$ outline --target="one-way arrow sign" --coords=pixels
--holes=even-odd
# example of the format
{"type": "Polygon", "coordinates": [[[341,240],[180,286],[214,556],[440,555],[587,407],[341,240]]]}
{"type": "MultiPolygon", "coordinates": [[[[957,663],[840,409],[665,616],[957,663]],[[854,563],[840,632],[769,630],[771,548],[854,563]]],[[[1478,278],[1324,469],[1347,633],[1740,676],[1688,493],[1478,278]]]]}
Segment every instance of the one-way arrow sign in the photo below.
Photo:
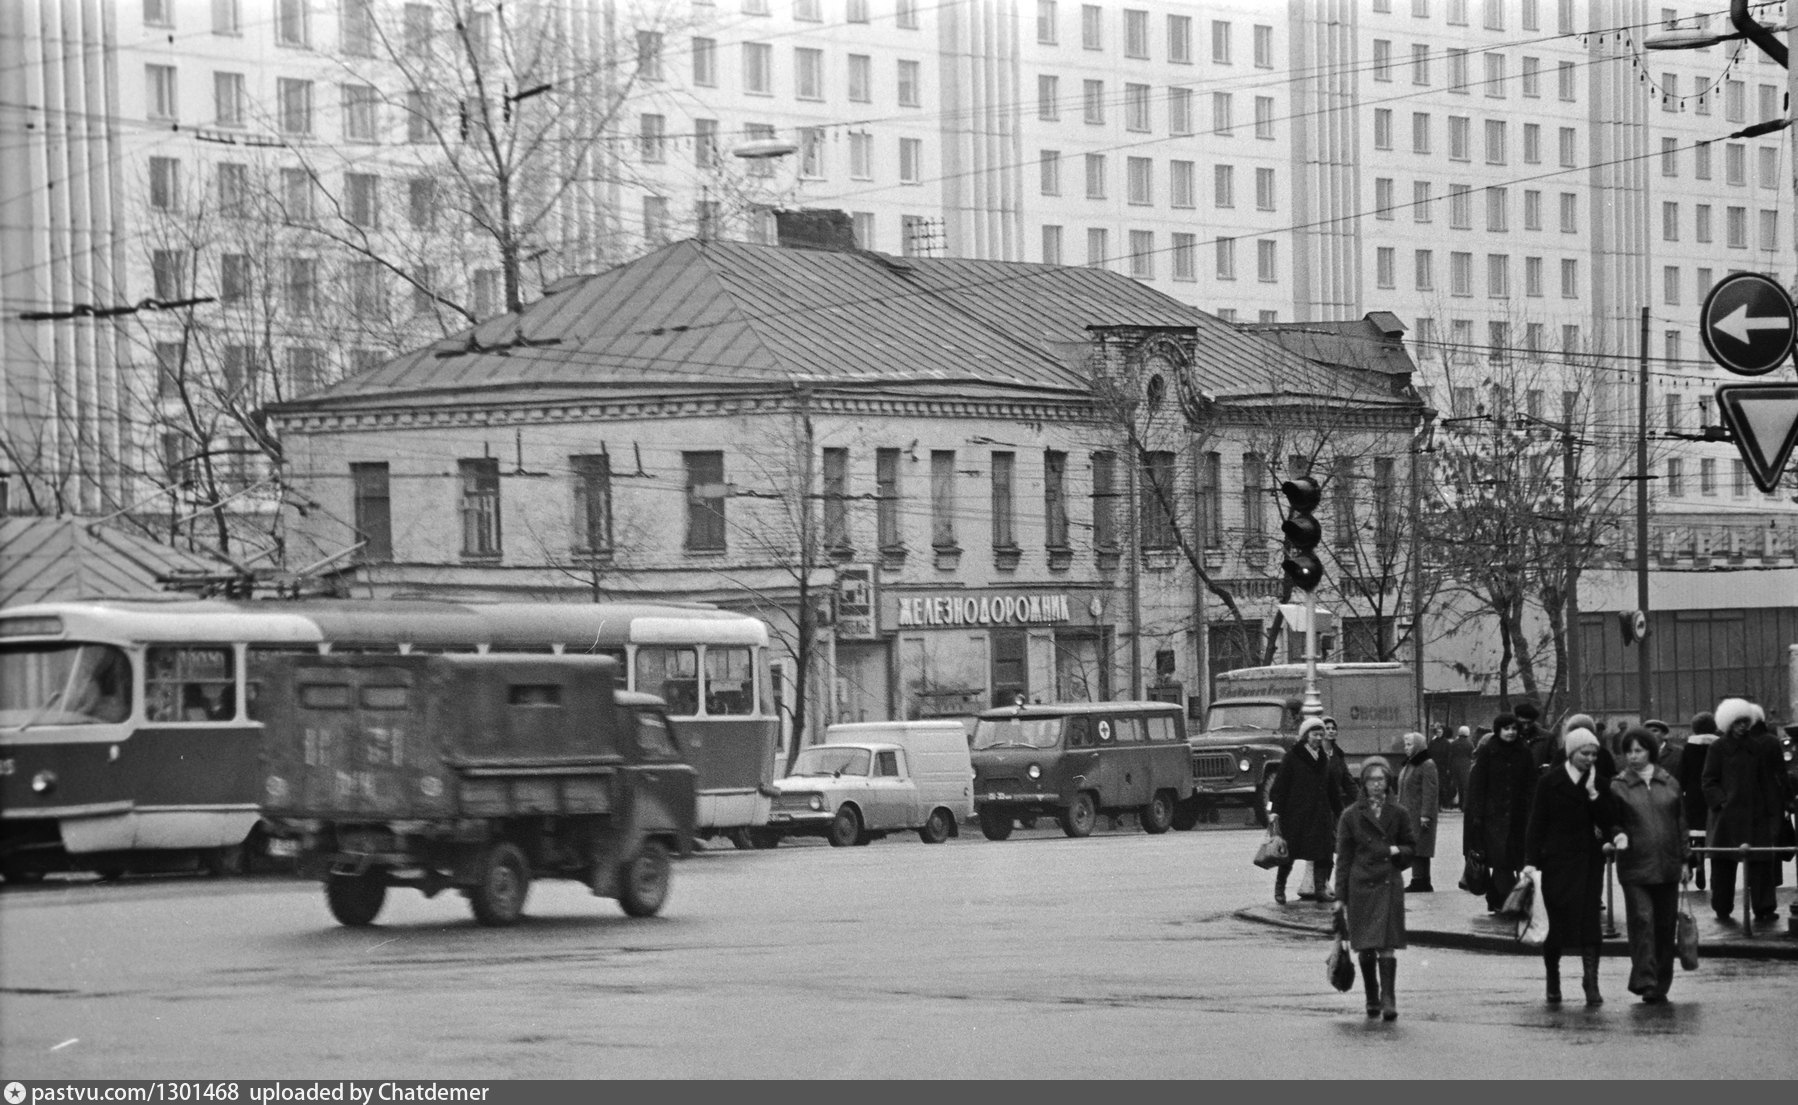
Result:
{"type": "Polygon", "coordinates": [[[1798,441],[1798,384],[1740,384],[1718,386],[1716,394],[1720,414],[1735,440],[1748,472],[1758,488],[1767,493],[1774,492],[1798,441]]]}
{"type": "Polygon", "coordinates": [[[1736,273],[1719,282],[1707,296],[1700,314],[1700,334],[1706,349],[1719,365],[1739,375],[1760,376],[1780,366],[1792,353],[1798,334],[1798,314],[1783,287],[1770,277],[1753,273],[1736,273]]]}

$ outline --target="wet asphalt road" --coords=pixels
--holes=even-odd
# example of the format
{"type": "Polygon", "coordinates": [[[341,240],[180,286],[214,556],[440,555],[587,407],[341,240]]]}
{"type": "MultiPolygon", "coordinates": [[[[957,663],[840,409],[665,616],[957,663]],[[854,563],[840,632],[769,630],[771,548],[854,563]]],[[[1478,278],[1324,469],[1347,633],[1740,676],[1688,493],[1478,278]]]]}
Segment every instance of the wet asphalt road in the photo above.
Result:
{"type": "Polygon", "coordinates": [[[766,852],[709,851],[679,865],[665,915],[638,922],[573,883],[535,884],[522,925],[496,931],[475,926],[461,897],[394,890],[376,927],[351,931],[332,922],[317,884],[277,878],[71,880],[0,890],[0,1073],[9,1078],[240,1078],[783,1077],[827,1078],[1434,1077],[1705,1078],[1798,1076],[1798,964],[1714,960],[1677,980],[1671,1004],[1653,1009],[1625,999],[1623,961],[1605,961],[1606,1006],[1549,1011],[1540,1001],[1539,963],[1527,958],[1413,948],[1401,957],[1399,1022],[1366,1022],[1359,993],[1338,994],[1325,984],[1321,941],[1240,921],[1231,912],[1266,895],[1270,877],[1248,865],[1257,834],[1230,826],[1151,837],[1126,828],[1075,841],[1041,828],[992,844],[973,831],[935,848],[901,837],[843,851],[808,843],[766,852]]]}

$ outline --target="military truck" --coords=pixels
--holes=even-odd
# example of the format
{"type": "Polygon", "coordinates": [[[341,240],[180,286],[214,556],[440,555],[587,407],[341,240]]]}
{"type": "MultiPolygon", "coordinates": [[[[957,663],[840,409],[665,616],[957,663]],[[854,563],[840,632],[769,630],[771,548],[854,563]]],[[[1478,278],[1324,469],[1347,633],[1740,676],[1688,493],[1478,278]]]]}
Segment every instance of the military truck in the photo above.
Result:
{"type": "MultiPolygon", "coordinates": [[[[1218,675],[1203,730],[1189,738],[1193,761],[1194,789],[1192,798],[1182,802],[1175,812],[1174,828],[1186,830],[1201,820],[1215,820],[1221,806],[1250,806],[1257,824],[1267,824],[1268,791],[1286,753],[1296,744],[1306,682],[1306,665],[1299,663],[1231,670],[1218,675]]],[[[1323,712],[1338,722],[1338,742],[1353,771],[1369,755],[1401,756],[1403,733],[1419,728],[1412,669],[1399,663],[1318,663],[1316,671],[1323,712]]]]}
{"type": "Polygon", "coordinates": [[[666,902],[671,880],[671,855],[690,855],[696,819],[696,770],[686,761],[661,699],[618,690],[617,661],[593,656],[363,654],[272,656],[251,685],[252,717],[263,722],[263,812],[280,851],[296,855],[302,873],[322,879],[330,912],[345,926],[373,924],[391,887],[415,887],[429,898],[449,888],[463,893],[479,923],[498,927],[519,921],[533,878],[581,880],[598,896],[615,898],[629,916],[653,916],[666,902]]]}

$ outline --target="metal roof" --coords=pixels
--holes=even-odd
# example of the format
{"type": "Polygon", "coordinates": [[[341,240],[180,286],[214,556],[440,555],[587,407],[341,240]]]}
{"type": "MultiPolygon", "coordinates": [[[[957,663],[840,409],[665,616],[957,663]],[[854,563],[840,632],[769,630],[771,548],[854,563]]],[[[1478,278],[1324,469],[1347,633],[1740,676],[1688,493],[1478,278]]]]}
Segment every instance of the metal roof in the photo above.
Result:
{"type": "MultiPolygon", "coordinates": [[[[1121,274],[1096,269],[980,260],[888,257],[882,254],[690,240],[671,245],[603,274],[561,284],[557,293],[316,393],[272,408],[279,413],[352,407],[545,400],[605,393],[703,387],[709,391],[792,386],[981,386],[1086,395],[1090,374],[1082,362],[1096,326],[1192,327],[1198,329],[1198,385],[1219,396],[1283,392],[1342,394],[1341,375],[1121,274]]],[[[1390,392],[1368,389],[1368,399],[1390,392]]]]}
{"type": "Polygon", "coordinates": [[[182,582],[213,578],[235,570],[226,562],[159,543],[80,518],[21,516],[0,518],[0,607],[83,597],[126,597],[165,594],[182,582]]]}

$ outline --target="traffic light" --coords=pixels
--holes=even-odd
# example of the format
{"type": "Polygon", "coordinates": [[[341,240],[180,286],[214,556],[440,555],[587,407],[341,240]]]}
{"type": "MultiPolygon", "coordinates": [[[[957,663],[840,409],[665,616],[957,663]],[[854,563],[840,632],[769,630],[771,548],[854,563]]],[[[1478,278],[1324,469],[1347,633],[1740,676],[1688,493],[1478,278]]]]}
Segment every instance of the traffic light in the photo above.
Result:
{"type": "Polygon", "coordinates": [[[1322,539],[1322,527],[1313,514],[1321,500],[1321,488],[1316,481],[1307,477],[1284,481],[1280,488],[1290,507],[1282,528],[1289,555],[1282,561],[1282,570],[1287,579],[1302,590],[1314,591],[1322,580],[1325,570],[1316,551],[1322,539]]]}

